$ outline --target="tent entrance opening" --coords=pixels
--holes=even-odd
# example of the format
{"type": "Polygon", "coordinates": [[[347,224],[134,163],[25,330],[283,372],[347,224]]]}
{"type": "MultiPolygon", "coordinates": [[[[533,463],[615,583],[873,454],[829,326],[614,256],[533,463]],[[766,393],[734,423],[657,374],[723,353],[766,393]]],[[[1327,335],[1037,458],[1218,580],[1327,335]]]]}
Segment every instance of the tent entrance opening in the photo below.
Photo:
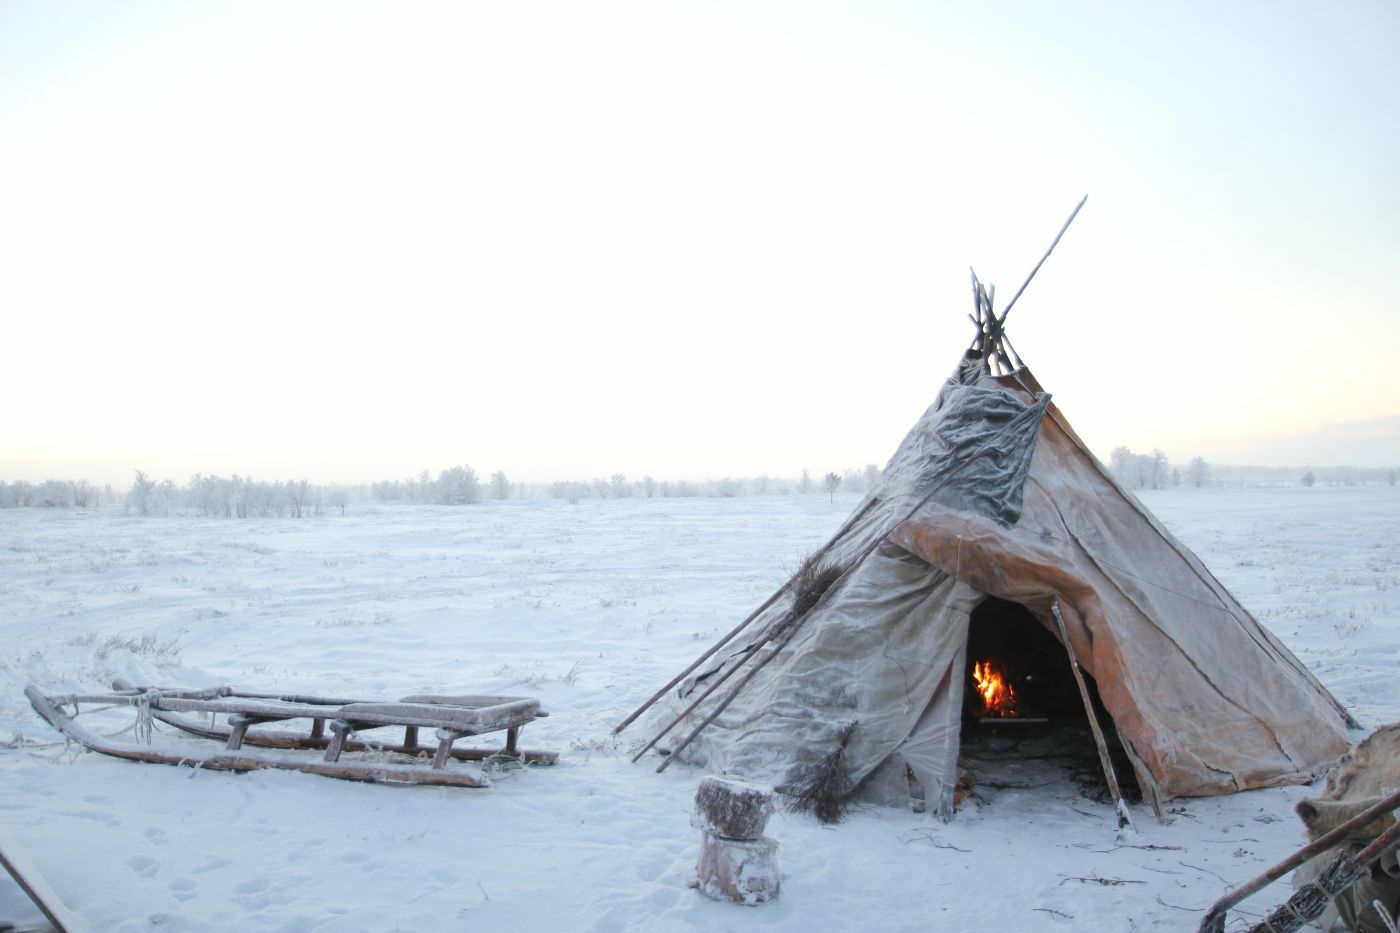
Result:
{"type": "MultiPolygon", "coordinates": [[[[1081,696],[1065,648],[1033,614],[1019,604],[988,596],[972,612],[969,628],[960,759],[959,764],[974,797],[984,801],[983,793],[998,789],[1050,786],[1068,780],[1089,798],[1108,801],[1108,791],[1081,696]]],[[[1134,773],[1107,714],[1100,701],[1094,680],[1086,672],[1085,681],[1119,778],[1134,773]]],[[[1130,778],[1124,790],[1133,800],[1136,791],[1130,778]]]]}

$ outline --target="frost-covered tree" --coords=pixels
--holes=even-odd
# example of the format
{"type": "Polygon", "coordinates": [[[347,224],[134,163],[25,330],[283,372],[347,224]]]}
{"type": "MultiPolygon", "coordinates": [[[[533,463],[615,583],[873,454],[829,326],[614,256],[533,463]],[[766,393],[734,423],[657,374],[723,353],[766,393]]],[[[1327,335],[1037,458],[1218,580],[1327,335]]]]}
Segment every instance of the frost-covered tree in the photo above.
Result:
{"type": "Polygon", "coordinates": [[[493,498],[499,500],[504,500],[510,497],[512,486],[504,472],[498,470],[491,475],[491,489],[493,498]]]}
{"type": "Polygon", "coordinates": [[[558,481],[551,484],[549,491],[551,497],[565,500],[571,504],[577,504],[581,498],[587,497],[590,492],[590,486],[586,483],[571,481],[558,481]]]}
{"type": "Polygon", "coordinates": [[[152,496],[156,484],[146,476],[143,471],[137,470],[132,486],[126,495],[126,503],[128,510],[134,511],[140,515],[148,515],[152,496]]]}
{"type": "Polygon", "coordinates": [[[1110,469],[1119,483],[1130,488],[1134,487],[1133,481],[1134,477],[1133,472],[1135,456],[1127,446],[1120,446],[1113,449],[1110,458],[1110,469]]]}
{"type": "Polygon", "coordinates": [[[1169,466],[1167,455],[1158,447],[1150,454],[1149,481],[1152,489],[1161,489],[1166,487],[1168,478],[1169,466]]]}
{"type": "Polygon", "coordinates": [[[1316,480],[1314,474],[1310,471],[1303,473],[1301,478],[1301,482],[1304,487],[1312,487],[1316,480]]]}
{"type": "Polygon", "coordinates": [[[799,489],[802,494],[809,494],[812,490],[813,483],[809,471],[804,468],[799,483],[799,489]]]}
{"type": "Polygon", "coordinates": [[[475,472],[470,466],[460,465],[441,472],[435,485],[436,501],[447,505],[462,505],[474,503],[479,499],[479,482],[475,472]]]}
{"type": "Polygon", "coordinates": [[[646,498],[651,498],[655,496],[657,491],[657,482],[655,478],[649,475],[646,475],[641,478],[640,483],[643,494],[646,498]]]}
{"type": "Polygon", "coordinates": [[[608,494],[614,498],[624,498],[631,496],[631,488],[624,474],[618,473],[610,476],[608,494]]]}
{"type": "Polygon", "coordinates": [[[1209,467],[1204,457],[1198,456],[1191,460],[1188,469],[1188,480],[1193,487],[1200,488],[1209,484],[1209,467]]]}
{"type": "Polygon", "coordinates": [[[829,492],[830,501],[834,502],[834,494],[842,483],[842,477],[833,471],[826,474],[823,481],[825,489],[829,492]]]}
{"type": "Polygon", "coordinates": [[[285,491],[288,503],[294,517],[301,518],[306,505],[310,489],[309,480],[303,479],[299,481],[287,481],[285,491]]]}

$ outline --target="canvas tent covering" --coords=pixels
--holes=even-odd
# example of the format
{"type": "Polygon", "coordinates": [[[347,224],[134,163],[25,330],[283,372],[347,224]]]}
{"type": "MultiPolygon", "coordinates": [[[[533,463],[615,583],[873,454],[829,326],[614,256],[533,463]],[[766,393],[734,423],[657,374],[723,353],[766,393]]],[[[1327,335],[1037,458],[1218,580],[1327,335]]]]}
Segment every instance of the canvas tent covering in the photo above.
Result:
{"type": "Polygon", "coordinates": [[[825,548],[820,559],[840,573],[808,610],[791,582],[718,651],[663,695],[647,721],[662,751],[684,744],[682,761],[779,785],[799,767],[830,753],[853,721],[844,759],[852,778],[866,787],[913,772],[931,805],[950,816],[964,701],[969,629],[975,608],[990,596],[1023,606],[1060,641],[1051,606],[1058,603],[1070,640],[1127,752],[1140,787],[1158,803],[1179,796],[1210,795],[1308,781],[1347,748],[1347,715],[1300,661],[1252,616],[1089,452],[1027,368],[1005,355],[998,332],[983,319],[977,341],[891,459],[880,480],[825,548]],[[668,731],[664,728],[709,690],[710,695],[668,731]],[[721,714],[695,732],[726,701],[721,714]]]}

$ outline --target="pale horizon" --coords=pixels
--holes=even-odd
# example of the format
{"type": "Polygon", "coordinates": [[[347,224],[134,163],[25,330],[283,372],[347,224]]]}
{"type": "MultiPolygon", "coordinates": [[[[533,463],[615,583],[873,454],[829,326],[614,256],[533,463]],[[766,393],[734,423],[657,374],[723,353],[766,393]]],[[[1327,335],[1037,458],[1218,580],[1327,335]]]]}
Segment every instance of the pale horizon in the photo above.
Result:
{"type": "Polygon", "coordinates": [[[1400,466],[1400,402],[1389,359],[1400,342],[1400,124],[1393,118],[1400,95],[1400,6],[1363,3],[1104,4],[551,4],[498,8],[429,3],[225,3],[89,5],[15,2],[0,8],[0,246],[5,253],[0,480],[129,482],[134,470],[182,482],[195,472],[346,484],[398,479],[461,464],[530,483],[613,475],[696,480],[882,467],[971,340],[968,265],[1009,299],[1084,192],[1089,202],[1007,322],[1013,344],[1101,460],[1116,446],[1234,465],[1400,466]]]}

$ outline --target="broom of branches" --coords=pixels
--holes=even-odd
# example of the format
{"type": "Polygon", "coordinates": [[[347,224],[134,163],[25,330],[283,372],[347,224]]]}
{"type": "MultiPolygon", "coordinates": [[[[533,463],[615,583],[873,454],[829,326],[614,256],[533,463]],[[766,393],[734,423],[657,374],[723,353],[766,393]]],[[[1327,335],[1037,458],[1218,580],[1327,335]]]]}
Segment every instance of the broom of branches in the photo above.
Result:
{"type": "Polygon", "coordinates": [[[782,635],[815,606],[830,588],[849,568],[845,565],[828,560],[820,551],[807,557],[796,572],[791,585],[792,602],[787,612],[771,626],[765,637],[770,640],[782,635]]]}
{"type": "Polygon", "coordinates": [[[795,767],[777,789],[788,797],[785,809],[790,813],[811,813],[823,824],[837,824],[844,818],[848,798],[854,787],[846,760],[846,748],[858,721],[853,720],[841,731],[836,748],[814,763],[795,767]]]}

